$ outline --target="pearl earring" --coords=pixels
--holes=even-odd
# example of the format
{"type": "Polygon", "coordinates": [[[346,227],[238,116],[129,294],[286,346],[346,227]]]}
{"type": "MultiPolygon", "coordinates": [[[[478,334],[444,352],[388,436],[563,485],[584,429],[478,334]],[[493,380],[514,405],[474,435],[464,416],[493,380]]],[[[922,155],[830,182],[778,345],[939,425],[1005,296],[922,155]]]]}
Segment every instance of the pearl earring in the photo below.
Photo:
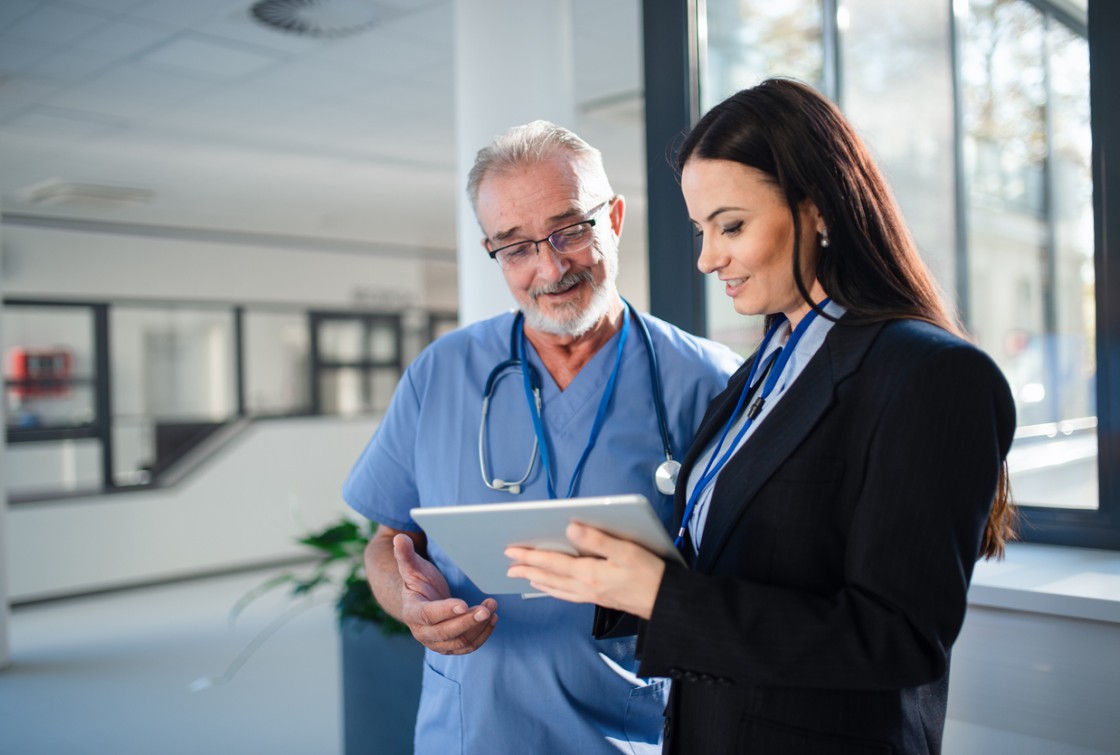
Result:
{"type": "Polygon", "coordinates": [[[820,232],[821,237],[820,246],[826,248],[830,246],[830,240],[828,234],[827,228],[822,228],[820,232]]]}

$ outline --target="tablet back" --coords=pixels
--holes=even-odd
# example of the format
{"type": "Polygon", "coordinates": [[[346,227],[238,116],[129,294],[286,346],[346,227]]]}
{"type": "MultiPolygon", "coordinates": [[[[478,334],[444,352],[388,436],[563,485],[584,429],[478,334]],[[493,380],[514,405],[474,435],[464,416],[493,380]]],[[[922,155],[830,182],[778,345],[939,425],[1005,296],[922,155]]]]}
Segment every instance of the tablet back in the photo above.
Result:
{"type": "Polygon", "coordinates": [[[578,521],[640,544],[657,554],[684,563],[682,559],[645,496],[634,494],[537,501],[518,501],[505,503],[413,508],[410,514],[428,535],[483,592],[493,595],[533,593],[527,580],[508,578],[506,572],[510,563],[503,551],[507,546],[516,545],[556,550],[576,554],[575,548],[564,534],[569,522],[578,521]]]}

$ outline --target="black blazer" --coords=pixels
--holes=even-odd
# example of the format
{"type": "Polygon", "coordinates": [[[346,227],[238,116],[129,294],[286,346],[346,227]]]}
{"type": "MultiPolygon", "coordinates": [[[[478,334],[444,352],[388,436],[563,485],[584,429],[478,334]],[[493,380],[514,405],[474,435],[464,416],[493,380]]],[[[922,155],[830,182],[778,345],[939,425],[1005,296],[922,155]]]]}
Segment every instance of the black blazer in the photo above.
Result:
{"type": "MultiPolygon", "coordinates": [[[[674,678],[667,716],[667,753],[826,753],[939,753],[946,707],[950,649],[962,626],[969,583],[984,526],[1015,427],[1014,405],[1007,383],[994,363],[980,350],[934,326],[910,320],[856,326],[840,320],[798,379],[717,478],[698,557],[689,550],[690,569],[668,565],[650,620],[642,624],[639,641],[640,675],[674,678]]],[[[698,454],[723,427],[747,378],[749,361],[730,380],[727,390],[713,401],[683,464],[680,479],[686,480],[698,454]]],[[[685,504],[682,484],[675,500],[678,522],[685,504]]]]}

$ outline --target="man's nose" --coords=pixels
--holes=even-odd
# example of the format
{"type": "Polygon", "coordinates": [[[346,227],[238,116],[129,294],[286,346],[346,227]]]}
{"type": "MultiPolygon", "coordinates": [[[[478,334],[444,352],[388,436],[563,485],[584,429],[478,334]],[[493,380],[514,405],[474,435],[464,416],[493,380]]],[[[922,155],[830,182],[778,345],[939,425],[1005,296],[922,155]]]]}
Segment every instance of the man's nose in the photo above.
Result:
{"type": "Polygon", "coordinates": [[[558,280],[571,268],[571,262],[553,248],[550,242],[546,240],[544,241],[536,242],[537,256],[537,266],[539,274],[549,280],[558,280]]]}

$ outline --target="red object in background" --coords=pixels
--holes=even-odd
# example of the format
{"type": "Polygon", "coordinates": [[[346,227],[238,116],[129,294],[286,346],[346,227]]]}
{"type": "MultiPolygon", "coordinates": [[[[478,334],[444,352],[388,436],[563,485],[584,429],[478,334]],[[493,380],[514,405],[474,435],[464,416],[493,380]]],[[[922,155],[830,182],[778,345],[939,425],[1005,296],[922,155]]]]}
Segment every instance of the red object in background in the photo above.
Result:
{"type": "Polygon", "coordinates": [[[22,397],[45,397],[66,395],[69,391],[73,360],[71,352],[67,349],[55,348],[46,349],[42,348],[30,349],[16,347],[9,352],[10,368],[9,377],[12,383],[8,388],[16,395],[22,397]]]}

